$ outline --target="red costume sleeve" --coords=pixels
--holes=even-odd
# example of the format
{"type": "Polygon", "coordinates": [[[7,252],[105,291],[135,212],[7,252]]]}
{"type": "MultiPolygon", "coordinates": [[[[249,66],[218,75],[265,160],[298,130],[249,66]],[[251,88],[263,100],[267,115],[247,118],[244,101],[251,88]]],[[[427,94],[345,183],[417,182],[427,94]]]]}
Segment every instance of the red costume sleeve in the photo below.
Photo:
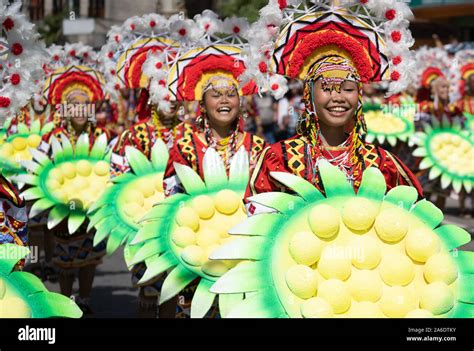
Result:
{"type": "Polygon", "coordinates": [[[416,177],[406,165],[397,157],[389,152],[379,148],[380,155],[382,156],[382,161],[379,168],[385,178],[387,186],[387,191],[399,185],[405,185],[415,187],[421,199],[423,196],[423,191],[421,185],[416,177]]]}

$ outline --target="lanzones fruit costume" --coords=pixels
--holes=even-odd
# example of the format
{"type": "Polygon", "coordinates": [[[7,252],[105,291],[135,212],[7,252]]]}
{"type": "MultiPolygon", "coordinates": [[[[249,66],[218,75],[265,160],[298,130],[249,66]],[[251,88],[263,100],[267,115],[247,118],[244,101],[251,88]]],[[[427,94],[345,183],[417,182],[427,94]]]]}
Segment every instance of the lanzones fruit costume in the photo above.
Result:
{"type": "MultiPolygon", "coordinates": [[[[1,307],[0,317],[11,318],[80,317],[82,313],[75,303],[68,298],[58,294],[48,292],[40,280],[32,274],[20,271],[29,252],[27,246],[27,218],[24,201],[19,195],[11,183],[1,176],[0,181],[0,244],[0,303],[1,307]]],[[[0,113],[5,117],[14,117],[28,101],[35,91],[34,79],[40,79],[42,71],[41,67],[46,57],[33,25],[20,12],[21,2],[10,4],[5,1],[0,1],[0,21],[2,25],[2,35],[0,42],[5,50],[2,63],[0,90],[0,113]]],[[[32,131],[20,124],[18,131],[23,134],[17,138],[26,137],[32,131]]],[[[40,132],[39,128],[34,127],[34,132],[40,132]]]]}
{"type": "MultiPolygon", "coordinates": [[[[256,214],[230,230],[233,241],[214,251],[210,260],[244,260],[219,279],[209,290],[221,296],[239,294],[245,297],[228,311],[226,317],[380,317],[470,317],[474,316],[472,287],[474,270],[472,253],[456,249],[470,240],[469,233],[454,225],[441,225],[443,213],[427,200],[420,200],[420,190],[411,174],[394,158],[379,148],[374,148],[362,141],[363,126],[359,110],[350,138],[356,143],[347,168],[318,153],[316,172],[306,166],[313,153],[305,153],[298,137],[276,145],[261,156],[262,170],[251,180],[248,199],[256,214]],[[388,161],[398,165],[395,172],[386,172],[388,161]]],[[[393,1],[373,2],[337,6],[326,1],[303,5],[305,10],[297,9],[300,2],[289,1],[281,7],[286,19],[273,53],[274,69],[291,77],[298,76],[323,79],[323,85],[336,86],[351,73],[366,81],[392,78],[391,91],[396,91],[403,86],[404,64],[411,41],[404,15],[411,13],[405,3],[393,1]],[[388,49],[399,57],[396,61],[387,55],[388,49]]],[[[305,123],[309,130],[318,131],[317,116],[309,103],[305,123]]],[[[315,139],[313,149],[321,146],[315,139]]]]}
{"type": "MultiPolygon", "coordinates": [[[[131,243],[130,252],[134,252],[131,263],[145,262],[147,269],[139,283],[145,284],[156,279],[169,269],[161,290],[160,303],[166,302],[184,290],[185,303],[180,305],[185,315],[190,313],[192,317],[216,316],[216,296],[208,289],[218,277],[238,263],[230,261],[212,261],[208,259],[213,250],[231,239],[226,231],[233,225],[245,218],[245,209],[241,203],[251,170],[264,146],[262,139],[241,131],[241,113],[236,114],[227,138],[217,141],[211,129],[211,123],[205,109],[204,95],[209,91],[223,95],[232,94],[240,96],[257,93],[257,84],[252,80],[239,84],[241,77],[247,74],[250,64],[243,55],[242,49],[249,47],[245,43],[256,29],[240,18],[228,18],[223,21],[209,10],[192,20],[182,20],[175,23],[173,33],[177,33],[180,44],[179,54],[170,69],[167,80],[172,100],[185,101],[201,101],[201,114],[196,126],[184,125],[182,136],[174,142],[165,173],[164,187],[167,197],[164,201],[157,203],[142,221],[143,225],[131,243]]],[[[219,298],[220,313],[224,314],[234,302],[241,299],[241,295],[219,298]]],[[[273,33],[267,32],[266,39],[273,33]]]]}

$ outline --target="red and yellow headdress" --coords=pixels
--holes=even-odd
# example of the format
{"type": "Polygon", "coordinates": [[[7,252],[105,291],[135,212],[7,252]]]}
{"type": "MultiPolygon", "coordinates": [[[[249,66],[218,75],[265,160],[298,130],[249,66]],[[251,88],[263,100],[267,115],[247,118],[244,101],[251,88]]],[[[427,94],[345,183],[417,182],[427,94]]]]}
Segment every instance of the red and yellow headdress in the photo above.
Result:
{"type": "Polygon", "coordinates": [[[48,75],[44,87],[43,94],[49,104],[58,104],[65,103],[74,96],[85,102],[97,102],[105,99],[105,94],[104,90],[105,84],[104,78],[97,68],[97,58],[96,54],[91,47],[79,43],[77,44],[66,44],[66,46],[52,46],[49,50],[51,59],[50,63],[45,69],[48,75]]]}

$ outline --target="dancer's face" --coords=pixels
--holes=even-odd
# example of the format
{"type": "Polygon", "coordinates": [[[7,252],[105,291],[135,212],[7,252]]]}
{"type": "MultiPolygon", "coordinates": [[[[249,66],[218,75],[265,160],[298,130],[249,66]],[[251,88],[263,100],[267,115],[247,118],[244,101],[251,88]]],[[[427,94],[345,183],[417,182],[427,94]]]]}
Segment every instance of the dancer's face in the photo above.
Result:
{"type": "Polygon", "coordinates": [[[76,106],[75,113],[71,118],[71,123],[75,129],[80,129],[85,126],[88,120],[88,115],[83,112],[87,111],[87,106],[90,102],[88,97],[81,94],[77,94],[72,96],[67,99],[68,104],[76,106]]]}
{"type": "Polygon", "coordinates": [[[231,87],[223,89],[216,89],[212,88],[204,93],[203,106],[207,114],[211,126],[220,126],[222,127],[231,125],[235,120],[238,117],[240,100],[238,93],[235,87],[231,87]]]}
{"type": "Polygon", "coordinates": [[[443,78],[438,78],[436,82],[434,84],[434,93],[442,100],[447,100],[449,97],[449,84],[447,80],[443,78]]]}
{"type": "Polygon", "coordinates": [[[313,100],[317,115],[319,118],[320,123],[330,127],[341,127],[346,125],[354,117],[358,104],[358,96],[359,94],[357,82],[353,81],[344,81],[341,86],[340,92],[333,90],[331,91],[323,89],[321,80],[317,80],[314,85],[313,92],[313,100]]]}

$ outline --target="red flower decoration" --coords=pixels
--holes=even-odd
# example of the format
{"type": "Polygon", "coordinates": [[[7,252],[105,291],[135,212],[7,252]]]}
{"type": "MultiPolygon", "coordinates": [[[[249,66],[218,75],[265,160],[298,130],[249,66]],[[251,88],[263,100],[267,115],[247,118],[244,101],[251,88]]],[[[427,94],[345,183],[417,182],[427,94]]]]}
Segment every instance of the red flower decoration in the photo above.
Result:
{"type": "Polygon", "coordinates": [[[87,52],[86,51],[83,55],[84,58],[88,58],[88,56],[89,56],[87,52]]]}
{"type": "Polygon", "coordinates": [[[166,86],[166,82],[163,80],[159,80],[159,85],[166,86]]]}
{"type": "Polygon", "coordinates": [[[136,27],[135,24],[131,24],[130,26],[131,30],[135,30],[136,27]]]}
{"type": "Polygon", "coordinates": [[[55,61],[59,61],[60,58],[59,55],[58,56],[57,54],[53,56],[53,60],[55,61]]]}
{"type": "Polygon", "coordinates": [[[279,85],[275,83],[273,85],[272,83],[271,89],[273,90],[277,90],[279,87],[279,85]]]}
{"type": "Polygon", "coordinates": [[[120,89],[120,85],[117,83],[118,84],[114,84],[116,85],[114,86],[116,90],[119,90],[120,89]]]}
{"type": "Polygon", "coordinates": [[[155,66],[157,69],[161,69],[163,65],[161,62],[157,62],[155,66]]]}
{"type": "Polygon", "coordinates": [[[16,73],[14,75],[13,73],[10,79],[11,83],[14,85],[18,85],[20,83],[21,79],[20,75],[16,73]]]}
{"type": "Polygon", "coordinates": [[[75,50],[71,50],[69,53],[70,56],[76,56],[76,51],[75,50]]]}
{"type": "Polygon", "coordinates": [[[109,52],[108,55],[109,58],[113,58],[113,52],[109,52]]]}
{"type": "Polygon", "coordinates": [[[208,23],[206,23],[204,27],[205,31],[208,31],[210,27],[210,24],[208,23]]]}
{"type": "Polygon", "coordinates": [[[11,101],[10,102],[10,98],[6,97],[0,96],[0,107],[1,107],[5,108],[9,106],[11,101]]]}
{"type": "Polygon", "coordinates": [[[150,26],[150,27],[154,28],[156,26],[156,22],[152,20],[152,22],[151,20],[149,24],[150,26]]]}
{"type": "Polygon", "coordinates": [[[402,58],[399,56],[395,56],[392,60],[393,64],[396,65],[400,64],[402,62],[402,58]]]}
{"type": "Polygon", "coordinates": [[[181,28],[179,31],[179,33],[181,36],[185,36],[186,34],[186,29],[185,28],[181,28]]]}
{"type": "Polygon", "coordinates": [[[170,101],[170,96],[168,95],[166,96],[165,96],[164,100],[166,101],[170,101]]]}
{"type": "Polygon", "coordinates": [[[368,2],[368,0],[360,0],[360,3],[363,4],[367,4],[368,2]]]}
{"type": "Polygon", "coordinates": [[[268,71],[268,68],[266,63],[262,61],[263,62],[260,62],[258,66],[260,71],[260,72],[265,73],[268,71]]]}
{"type": "Polygon", "coordinates": [[[115,35],[115,37],[114,38],[117,43],[120,41],[120,36],[119,35],[115,35]]]}
{"type": "Polygon", "coordinates": [[[278,4],[280,9],[281,10],[287,7],[287,1],[285,0],[278,0],[278,4]]]}
{"type": "Polygon", "coordinates": [[[394,9],[390,9],[386,11],[385,16],[387,20],[392,20],[394,19],[396,15],[396,11],[394,9]]]}
{"type": "Polygon", "coordinates": [[[400,73],[397,71],[393,71],[391,74],[391,80],[396,81],[398,81],[400,77],[400,73]]]}
{"type": "Polygon", "coordinates": [[[115,75],[116,73],[117,72],[113,69],[110,71],[111,75],[115,75]]]}
{"type": "Polygon", "coordinates": [[[23,50],[23,49],[22,45],[18,43],[14,43],[12,46],[12,53],[17,56],[22,54],[23,50]]]}
{"type": "Polygon", "coordinates": [[[3,23],[3,26],[7,32],[8,31],[11,30],[14,26],[14,21],[9,17],[5,19],[3,23]]]}
{"type": "Polygon", "coordinates": [[[393,42],[399,42],[401,39],[401,33],[398,31],[393,31],[391,34],[391,38],[393,42]]]}
{"type": "Polygon", "coordinates": [[[233,27],[233,32],[236,34],[240,33],[240,27],[236,26],[233,27]]]}

